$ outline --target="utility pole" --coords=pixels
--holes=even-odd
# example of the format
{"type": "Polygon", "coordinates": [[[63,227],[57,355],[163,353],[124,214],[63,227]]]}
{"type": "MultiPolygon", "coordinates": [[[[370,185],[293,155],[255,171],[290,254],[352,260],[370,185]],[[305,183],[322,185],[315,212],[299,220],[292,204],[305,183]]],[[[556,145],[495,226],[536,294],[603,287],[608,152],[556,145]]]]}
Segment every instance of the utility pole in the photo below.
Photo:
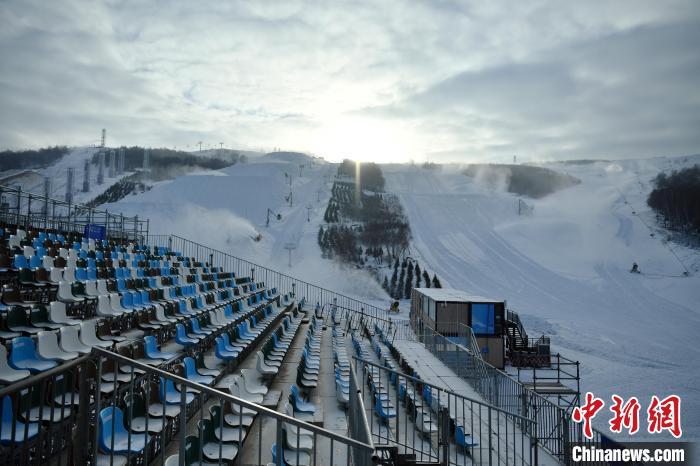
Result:
{"type": "Polygon", "coordinates": [[[300,173],[299,171],[299,175],[300,179],[302,177],[302,173],[304,166],[305,165],[301,164],[299,166],[300,173]]]}
{"type": "Polygon", "coordinates": [[[320,199],[321,189],[318,189],[317,192],[317,202],[320,202],[320,199]]]}
{"type": "Polygon", "coordinates": [[[313,206],[309,204],[309,205],[306,206],[307,212],[307,222],[310,222],[310,213],[313,208],[313,206]]]}
{"type": "Polygon", "coordinates": [[[201,153],[202,147],[203,142],[201,141],[200,140],[197,144],[199,145],[199,150],[201,153]]]}
{"type": "Polygon", "coordinates": [[[223,142],[218,143],[220,144],[220,149],[223,149],[223,142]]]}

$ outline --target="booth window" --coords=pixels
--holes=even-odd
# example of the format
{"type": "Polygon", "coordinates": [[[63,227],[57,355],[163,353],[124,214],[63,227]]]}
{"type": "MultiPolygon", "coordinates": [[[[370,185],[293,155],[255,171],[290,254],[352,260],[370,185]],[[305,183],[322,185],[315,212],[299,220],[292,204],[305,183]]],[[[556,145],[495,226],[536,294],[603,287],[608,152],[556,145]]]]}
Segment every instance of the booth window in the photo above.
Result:
{"type": "Polygon", "coordinates": [[[494,335],[495,333],[494,317],[495,313],[494,304],[480,303],[472,303],[471,308],[471,326],[475,335],[494,335]]]}

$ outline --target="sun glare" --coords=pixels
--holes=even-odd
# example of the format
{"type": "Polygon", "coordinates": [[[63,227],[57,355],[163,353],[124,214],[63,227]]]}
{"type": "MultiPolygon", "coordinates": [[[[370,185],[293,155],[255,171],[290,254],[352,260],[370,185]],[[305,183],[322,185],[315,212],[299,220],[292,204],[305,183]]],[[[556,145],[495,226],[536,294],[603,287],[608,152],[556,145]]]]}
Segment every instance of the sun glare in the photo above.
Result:
{"type": "Polygon", "coordinates": [[[411,137],[409,133],[401,128],[381,120],[355,117],[343,117],[321,128],[317,134],[315,151],[332,160],[339,160],[346,158],[363,162],[374,162],[383,163],[408,161],[412,156],[411,137]]]}

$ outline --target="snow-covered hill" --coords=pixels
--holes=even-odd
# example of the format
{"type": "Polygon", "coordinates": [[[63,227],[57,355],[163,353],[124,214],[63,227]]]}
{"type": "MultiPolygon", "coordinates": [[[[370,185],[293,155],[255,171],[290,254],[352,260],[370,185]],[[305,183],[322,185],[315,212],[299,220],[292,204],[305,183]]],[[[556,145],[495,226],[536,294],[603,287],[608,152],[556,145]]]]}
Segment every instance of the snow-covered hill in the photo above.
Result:
{"type": "Polygon", "coordinates": [[[700,273],[683,276],[685,268],[697,269],[699,252],[665,243],[645,202],[652,178],[660,171],[700,162],[699,157],[659,159],[574,165],[550,164],[546,166],[580,178],[583,183],[538,200],[526,200],[534,209],[532,216],[518,216],[517,196],[484,185],[461,174],[458,166],[433,170],[397,165],[384,168],[388,191],[398,194],[411,222],[415,250],[410,252],[439,273],[444,285],[465,290],[474,294],[506,299],[510,307],[520,312],[531,334],[550,333],[555,350],[582,362],[582,389],[607,398],[614,393],[649,400],[650,395],[680,394],[686,403],[683,409],[685,433],[696,439],[700,434],[700,409],[698,389],[700,382],[698,335],[700,328],[700,273]],[[628,273],[634,260],[639,264],[642,275],[628,273]]]}
{"type": "Polygon", "coordinates": [[[105,206],[111,211],[118,211],[150,218],[152,233],[174,233],[238,256],[350,295],[387,306],[387,299],[382,289],[368,274],[327,259],[322,259],[317,243],[317,234],[330,194],[331,179],[335,174],[337,166],[297,153],[273,153],[218,171],[205,171],[158,183],[149,192],[126,198],[119,202],[105,206]],[[298,246],[292,253],[292,267],[288,267],[288,251],[284,248],[289,242],[298,246]],[[270,216],[270,226],[266,227],[268,208],[273,212],[270,216]],[[287,200],[292,189],[292,206],[287,200]],[[259,233],[263,236],[260,241],[253,240],[259,233]],[[281,220],[277,220],[276,214],[281,214],[281,220]]]}

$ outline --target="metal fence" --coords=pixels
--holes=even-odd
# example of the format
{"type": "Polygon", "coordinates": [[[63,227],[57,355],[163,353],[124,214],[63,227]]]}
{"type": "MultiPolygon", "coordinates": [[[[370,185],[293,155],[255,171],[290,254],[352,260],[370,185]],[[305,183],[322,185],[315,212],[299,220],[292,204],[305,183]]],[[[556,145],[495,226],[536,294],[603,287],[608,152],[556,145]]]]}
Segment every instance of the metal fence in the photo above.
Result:
{"type": "Polygon", "coordinates": [[[387,445],[394,446],[402,453],[412,455],[420,462],[455,466],[477,464],[538,465],[536,440],[531,434],[537,430],[534,421],[451,391],[383,365],[353,356],[355,369],[361,380],[368,384],[371,373],[374,386],[380,384],[386,391],[385,400],[396,408],[396,415],[384,421],[377,413],[376,402],[372,402],[372,390],[366,385],[364,398],[373,409],[373,414],[369,414],[371,432],[378,450],[387,445]]]}
{"type": "Polygon", "coordinates": [[[361,401],[356,394],[351,393],[350,402],[357,406],[353,426],[348,436],[338,434],[165,371],[100,348],[94,348],[92,353],[0,390],[3,418],[3,441],[0,450],[0,465],[84,465],[149,464],[162,466],[166,464],[215,463],[231,465],[248,464],[269,464],[274,456],[277,465],[293,462],[314,465],[371,465],[375,455],[361,401]],[[313,441],[310,450],[290,448],[283,454],[286,433],[293,429],[313,441]],[[238,419],[243,426],[243,417],[255,416],[254,423],[246,429],[234,429],[236,435],[224,434],[229,427],[224,419],[238,419]],[[161,401],[161,384],[167,382],[179,387],[176,400],[161,401]],[[203,458],[202,445],[207,442],[215,444],[214,454],[219,459],[203,458]],[[102,376],[107,373],[121,374],[119,382],[104,382],[102,376]],[[218,432],[228,437],[222,441],[217,440],[218,432]],[[230,457],[231,447],[237,450],[235,458],[230,457]],[[149,434],[137,433],[135,426],[140,423],[140,430],[149,434]],[[17,419],[21,422],[6,422],[5,419],[17,419]],[[271,451],[273,441],[276,449],[271,451]]]}
{"type": "Polygon", "coordinates": [[[148,237],[149,219],[141,219],[137,216],[131,217],[118,213],[111,213],[106,210],[96,209],[84,205],[59,200],[25,191],[20,188],[0,185],[0,221],[25,229],[38,229],[63,232],[83,232],[86,225],[95,225],[104,227],[106,236],[115,239],[134,240],[140,242],[148,237]]]}
{"type": "Polygon", "coordinates": [[[587,439],[583,436],[582,425],[573,421],[568,410],[559,406],[545,397],[528,388],[505,372],[499,370],[474,354],[464,346],[426,327],[423,334],[417,336],[429,351],[465,380],[489,403],[510,413],[524,417],[535,422],[536,428],[535,436],[539,444],[547,451],[566,464],[571,464],[571,448],[574,443],[600,446],[602,433],[594,429],[594,439],[587,439]]]}
{"type": "Polygon", "coordinates": [[[315,306],[317,302],[321,307],[333,304],[360,314],[375,318],[388,320],[388,314],[386,310],[300,279],[204,245],[175,235],[149,235],[146,242],[152,246],[167,247],[187,257],[193,257],[202,262],[207,262],[214,266],[223,267],[226,272],[233,272],[238,276],[250,276],[254,281],[263,282],[269,288],[276,288],[282,293],[291,293],[299,299],[303,298],[308,305],[315,306]]]}

